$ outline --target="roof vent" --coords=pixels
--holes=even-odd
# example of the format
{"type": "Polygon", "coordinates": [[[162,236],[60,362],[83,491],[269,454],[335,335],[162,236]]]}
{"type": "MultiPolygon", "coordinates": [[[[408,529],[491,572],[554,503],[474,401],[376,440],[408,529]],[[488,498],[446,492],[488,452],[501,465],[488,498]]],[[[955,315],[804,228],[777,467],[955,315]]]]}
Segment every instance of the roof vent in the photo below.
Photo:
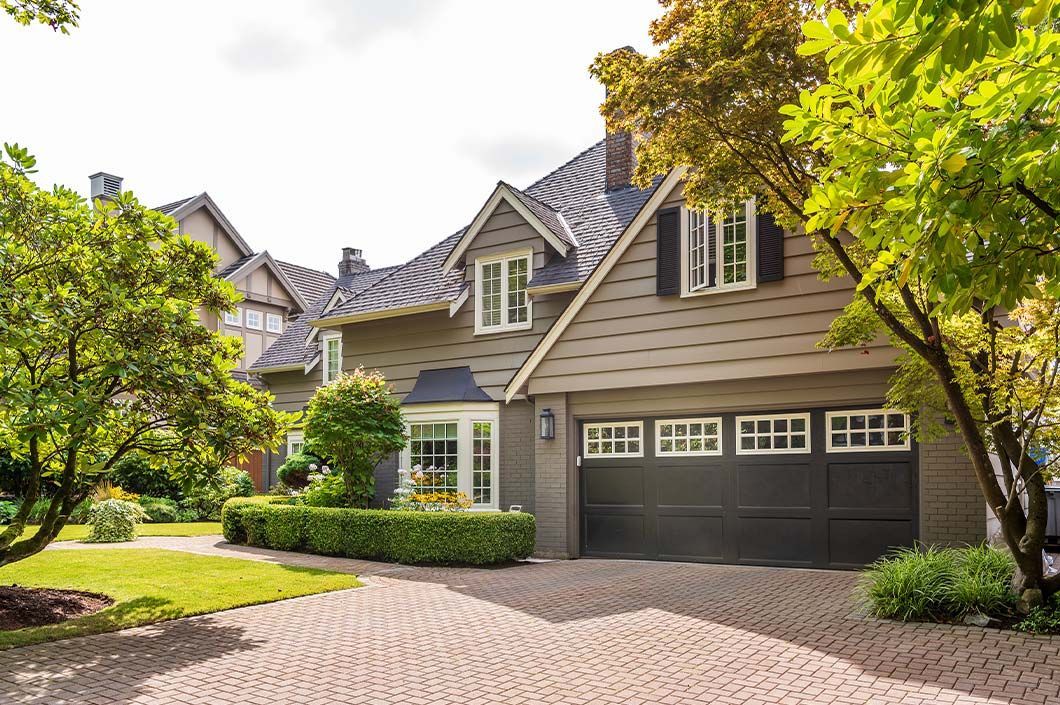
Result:
{"type": "Polygon", "coordinates": [[[370,267],[363,257],[362,250],[358,248],[344,247],[342,250],[342,258],[338,266],[339,277],[352,275],[370,271],[370,267]]]}
{"type": "Polygon", "coordinates": [[[120,193],[123,181],[122,177],[103,172],[99,172],[90,176],[90,197],[93,201],[98,198],[107,199],[113,199],[120,193]]]}

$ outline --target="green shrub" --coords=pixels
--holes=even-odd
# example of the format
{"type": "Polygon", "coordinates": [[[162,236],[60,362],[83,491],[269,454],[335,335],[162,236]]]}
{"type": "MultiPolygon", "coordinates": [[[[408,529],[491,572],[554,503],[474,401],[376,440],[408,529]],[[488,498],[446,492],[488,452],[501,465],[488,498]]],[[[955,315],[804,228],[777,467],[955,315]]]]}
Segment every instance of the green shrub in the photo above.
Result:
{"type": "Polygon", "coordinates": [[[147,515],[142,507],[135,503],[123,500],[111,499],[95,504],[90,512],[89,522],[92,528],[85,542],[125,542],[135,540],[136,536],[135,525],[146,519],[147,515]]]}
{"type": "Polygon", "coordinates": [[[224,503],[221,514],[222,533],[228,542],[236,544],[243,544],[247,542],[246,531],[242,523],[242,512],[249,508],[261,504],[290,504],[293,499],[287,497],[256,495],[258,496],[233,498],[224,503]]]}
{"type": "Polygon", "coordinates": [[[215,521],[220,519],[221,508],[226,501],[235,497],[247,497],[254,494],[253,481],[246,472],[230,466],[222,469],[215,483],[193,489],[180,503],[181,508],[195,513],[196,519],[215,521]]]}
{"type": "MultiPolygon", "coordinates": [[[[88,522],[91,510],[95,503],[91,498],[87,498],[75,507],[68,518],[67,523],[74,524],[82,524],[88,522]]],[[[40,524],[47,512],[51,504],[51,498],[40,498],[33,505],[27,517],[27,523],[32,524],[40,524]]]]}
{"type": "Polygon", "coordinates": [[[181,511],[176,501],[168,498],[141,496],[139,502],[152,522],[161,523],[172,523],[180,521],[181,511]]]}
{"type": "Polygon", "coordinates": [[[1013,628],[1019,631],[1037,634],[1060,634],[1060,593],[1054,593],[1044,606],[1033,608],[1027,616],[1019,622],[1015,624],[1013,628]]]}
{"type": "Polygon", "coordinates": [[[300,452],[289,455],[277,471],[277,475],[280,481],[288,487],[296,489],[304,488],[309,483],[310,466],[314,465],[318,468],[323,465],[322,460],[315,455],[307,452],[300,452]]]}
{"type": "Polygon", "coordinates": [[[428,512],[285,506],[238,499],[227,502],[222,513],[222,529],[227,541],[286,550],[300,549],[320,554],[411,563],[486,565],[524,558],[532,554],[534,547],[535,524],[533,515],[521,513],[428,512]]]}
{"type": "MultiPolygon", "coordinates": [[[[28,460],[14,458],[8,450],[0,449],[0,491],[19,496],[25,494],[30,489],[27,485],[31,467],[28,460]]],[[[47,482],[42,480],[40,484],[43,491],[47,486],[47,482]]]]}
{"type": "Polygon", "coordinates": [[[305,505],[313,507],[346,507],[348,500],[342,475],[336,472],[328,475],[317,474],[300,497],[305,505]]]}
{"type": "Polygon", "coordinates": [[[11,519],[16,515],[19,508],[19,503],[12,501],[0,501],[0,524],[6,524],[10,523],[11,519]]]}
{"type": "Polygon", "coordinates": [[[932,547],[900,549],[876,562],[865,571],[859,588],[869,610],[874,616],[909,621],[956,621],[973,612],[993,617],[1008,616],[1016,600],[1009,585],[1016,566],[1008,552],[985,545],[958,549],[932,547]]]}
{"type": "Polygon", "coordinates": [[[178,501],[183,497],[182,482],[171,477],[166,469],[153,467],[146,456],[139,454],[132,454],[124,457],[116,463],[110,479],[113,485],[118,486],[128,492],[178,501]]]}

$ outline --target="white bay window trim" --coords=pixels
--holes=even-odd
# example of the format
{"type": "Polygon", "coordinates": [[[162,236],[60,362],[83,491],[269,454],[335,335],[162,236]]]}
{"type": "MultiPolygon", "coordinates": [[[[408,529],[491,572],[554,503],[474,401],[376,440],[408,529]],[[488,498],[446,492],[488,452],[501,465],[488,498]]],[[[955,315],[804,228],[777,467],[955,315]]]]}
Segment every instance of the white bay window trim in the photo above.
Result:
{"type": "Polygon", "coordinates": [[[533,250],[516,251],[480,257],[475,260],[475,334],[482,334],[529,329],[533,326],[532,302],[526,289],[533,272],[533,250]],[[522,288],[511,288],[512,270],[520,266],[524,270],[522,288]],[[499,298],[499,308],[496,312],[496,323],[486,323],[483,319],[485,313],[494,311],[493,302],[499,298]],[[519,308],[525,310],[525,320],[517,320],[523,316],[519,315],[519,308]],[[483,274],[490,274],[488,283],[483,274]]]}
{"type": "Polygon", "coordinates": [[[728,214],[720,214],[691,211],[681,207],[681,297],[696,296],[756,288],[757,256],[757,223],[755,201],[751,199],[743,203],[742,209],[738,208],[728,214]],[[735,241],[726,242],[726,235],[740,224],[744,225],[745,246],[743,260],[737,256],[739,243],[735,241]],[[744,280],[725,283],[725,271],[739,265],[743,266],[744,280]],[[714,242],[714,258],[710,257],[710,242],[714,242]]]}
{"type": "Polygon", "coordinates": [[[412,404],[402,408],[406,421],[406,430],[411,440],[401,453],[401,468],[412,472],[413,463],[411,443],[412,426],[416,424],[457,424],[457,490],[474,499],[476,483],[474,475],[475,445],[475,425],[485,423],[490,424],[489,455],[477,454],[489,460],[490,502],[472,504],[472,510],[494,511],[499,509],[499,485],[500,469],[499,454],[501,431],[499,420],[499,405],[495,402],[447,402],[430,404],[412,404]]]}
{"type": "Polygon", "coordinates": [[[324,385],[328,384],[336,378],[341,373],[342,365],[342,343],[341,334],[335,334],[323,335],[322,340],[322,345],[323,349],[321,358],[322,370],[322,379],[324,385]]]}

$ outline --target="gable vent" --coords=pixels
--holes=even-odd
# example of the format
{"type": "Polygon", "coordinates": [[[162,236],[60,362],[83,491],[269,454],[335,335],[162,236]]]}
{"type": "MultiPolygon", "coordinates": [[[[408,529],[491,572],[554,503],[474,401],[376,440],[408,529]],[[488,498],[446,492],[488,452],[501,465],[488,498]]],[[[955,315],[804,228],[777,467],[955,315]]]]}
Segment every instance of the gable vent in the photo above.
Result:
{"type": "Polygon", "coordinates": [[[99,172],[90,176],[90,197],[93,201],[98,198],[109,199],[115,198],[121,191],[123,181],[122,177],[103,172],[99,172]]]}

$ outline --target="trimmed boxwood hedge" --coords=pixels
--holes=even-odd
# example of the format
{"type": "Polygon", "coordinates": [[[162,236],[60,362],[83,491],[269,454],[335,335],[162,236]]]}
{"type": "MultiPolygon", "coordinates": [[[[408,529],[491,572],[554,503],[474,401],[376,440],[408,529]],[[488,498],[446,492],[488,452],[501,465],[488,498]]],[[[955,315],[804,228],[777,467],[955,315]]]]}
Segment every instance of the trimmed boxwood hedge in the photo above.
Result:
{"type": "Polygon", "coordinates": [[[529,557],[534,549],[535,524],[533,515],[523,513],[429,512],[310,507],[285,504],[255,502],[237,498],[226,502],[222,511],[222,529],[226,540],[233,543],[327,555],[415,564],[460,564],[483,565],[504,562],[529,557]]]}

